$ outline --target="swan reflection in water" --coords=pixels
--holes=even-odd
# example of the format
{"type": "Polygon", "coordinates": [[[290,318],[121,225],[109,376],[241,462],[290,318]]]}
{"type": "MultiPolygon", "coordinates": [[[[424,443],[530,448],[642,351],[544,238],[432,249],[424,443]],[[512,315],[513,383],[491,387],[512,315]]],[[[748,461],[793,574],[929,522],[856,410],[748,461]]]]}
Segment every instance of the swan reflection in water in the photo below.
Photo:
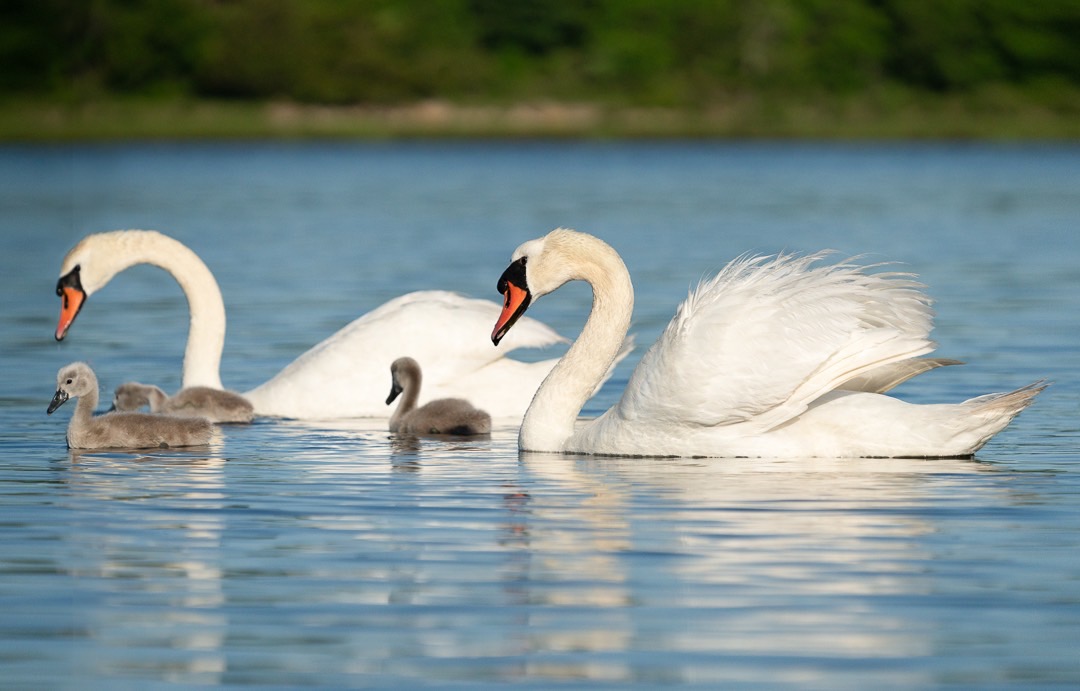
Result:
{"type": "MultiPolygon", "coordinates": [[[[107,451],[69,451],[70,463],[64,475],[69,510],[77,517],[83,515],[99,518],[86,524],[76,519],[64,534],[68,544],[69,575],[96,594],[97,599],[71,610],[72,629],[90,632],[100,643],[92,648],[94,668],[119,674],[138,666],[162,664],[155,656],[159,649],[169,650],[168,674],[174,682],[198,684],[219,684],[227,670],[226,642],[229,625],[224,532],[227,527],[226,459],[219,455],[202,456],[177,450],[157,451],[111,449],[107,451]]],[[[211,451],[220,451],[221,443],[211,442],[211,451]]]]}
{"type": "MultiPolygon", "coordinates": [[[[72,529],[78,573],[108,579],[109,606],[83,608],[84,627],[110,642],[100,667],[119,669],[141,653],[148,617],[165,624],[155,643],[183,652],[174,678],[191,683],[221,681],[230,637],[244,636],[289,658],[282,646],[315,626],[353,673],[390,673],[409,660],[463,660],[509,679],[638,681],[659,676],[669,681],[724,679],[739,658],[767,655],[776,661],[776,679],[815,678],[797,659],[928,656],[937,644],[918,603],[934,596],[935,535],[950,510],[1009,503],[1008,489],[992,481],[996,465],[970,460],[807,459],[761,460],[622,458],[515,452],[513,429],[499,426],[490,439],[466,451],[441,440],[422,439],[417,447],[394,447],[384,429],[340,421],[335,429],[307,423],[263,426],[297,441],[294,458],[231,458],[228,474],[254,472],[287,493],[239,484],[230,489],[225,460],[160,452],[138,457],[118,453],[72,454],[69,500],[77,516],[91,502],[113,503],[110,522],[72,529]],[[282,618],[273,628],[245,613],[252,602],[273,606],[282,618]],[[330,439],[324,447],[300,448],[318,438],[330,439]]],[[[926,681],[909,670],[898,672],[904,681],[926,681]]]]}
{"type": "MultiPolygon", "coordinates": [[[[896,604],[932,594],[934,550],[925,543],[941,528],[935,517],[944,501],[979,505],[1005,503],[983,479],[996,466],[971,459],[822,459],[816,458],[708,460],[580,456],[522,452],[521,457],[531,490],[527,509],[517,511],[530,556],[515,586],[529,602],[557,607],[578,607],[586,614],[561,630],[549,624],[526,637],[532,650],[631,651],[645,640],[650,650],[707,651],[718,656],[742,655],[851,657],[866,654],[906,657],[930,654],[935,646],[918,609],[896,604]]],[[[636,665],[628,658],[608,658],[600,665],[581,658],[543,669],[529,669],[526,677],[634,679],[636,665]]],[[[707,663],[699,673],[681,668],[675,678],[709,678],[707,663]]],[[[536,622],[551,622],[550,612],[535,608],[536,622]]]]}

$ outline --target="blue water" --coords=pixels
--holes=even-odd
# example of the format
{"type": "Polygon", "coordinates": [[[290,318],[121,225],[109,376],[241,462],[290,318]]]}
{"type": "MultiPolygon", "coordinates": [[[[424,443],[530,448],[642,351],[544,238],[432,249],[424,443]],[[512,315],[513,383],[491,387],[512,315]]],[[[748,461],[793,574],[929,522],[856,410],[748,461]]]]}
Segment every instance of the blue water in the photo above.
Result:
{"type": "MultiPolygon", "coordinates": [[[[852,688],[1080,686],[1080,147],[1073,145],[703,143],[325,143],[12,146],[0,149],[0,350],[0,674],[9,688],[147,688],[194,684],[348,687],[478,686],[526,683],[538,687],[700,686],[852,688]],[[69,452],[63,439],[68,407],[46,417],[58,367],[78,358],[92,362],[106,390],[130,378],[178,389],[188,307],[174,281],[150,266],[130,269],[89,300],[66,342],[51,339],[59,307],[54,288],[62,255],[86,233],[121,228],[158,228],[191,246],[217,274],[230,319],[222,371],[226,386],[242,391],[261,383],[313,344],[393,295],[437,287],[498,300],[494,285],[517,245],[562,224],[600,235],[621,252],[635,280],[638,348],[584,412],[593,416],[615,402],[634,365],[693,283],[743,252],[832,249],[916,271],[936,299],[938,354],[968,363],[921,376],[896,391],[912,402],[953,401],[1049,378],[1054,386],[972,460],[651,460],[519,455],[511,427],[480,441],[393,440],[376,420],[317,423],[271,420],[224,428],[221,442],[204,451],[69,452]]],[[[537,302],[529,313],[573,337],[588,311],[588,288],[573,284],[537,302]]]]}

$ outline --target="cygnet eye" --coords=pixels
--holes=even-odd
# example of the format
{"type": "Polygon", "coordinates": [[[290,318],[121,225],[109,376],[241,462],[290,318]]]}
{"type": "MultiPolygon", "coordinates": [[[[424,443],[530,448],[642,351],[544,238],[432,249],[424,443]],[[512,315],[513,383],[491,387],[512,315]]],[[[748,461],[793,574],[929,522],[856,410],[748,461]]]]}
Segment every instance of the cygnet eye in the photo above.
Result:
{"type": "Polygon", "coordinates": [[[65,383],[69,385],[73,383],[73,379],[72,378],[68,378],[65,383]]]}

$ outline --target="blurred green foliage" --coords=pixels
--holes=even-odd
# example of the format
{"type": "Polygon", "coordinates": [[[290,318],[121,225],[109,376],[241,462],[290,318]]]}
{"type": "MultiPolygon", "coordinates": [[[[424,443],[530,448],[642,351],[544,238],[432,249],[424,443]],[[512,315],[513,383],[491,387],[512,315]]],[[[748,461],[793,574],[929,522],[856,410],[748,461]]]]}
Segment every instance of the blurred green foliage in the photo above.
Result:
{"type": "Polygon", "coordinates": [[[629,105],[691,107],[707,105],[739,93],[829,93],[841,95],[867,90],[899,88],[938,93],[1007,88],[1043,99],[1080,87],[1080,0],[518,0],[7,0],[0,7],[0,94],[76,101],[93,97],[171,95],[336,104],[395,104],[436,97],[461,102],[502,102],[547,99],[629,105]]]}

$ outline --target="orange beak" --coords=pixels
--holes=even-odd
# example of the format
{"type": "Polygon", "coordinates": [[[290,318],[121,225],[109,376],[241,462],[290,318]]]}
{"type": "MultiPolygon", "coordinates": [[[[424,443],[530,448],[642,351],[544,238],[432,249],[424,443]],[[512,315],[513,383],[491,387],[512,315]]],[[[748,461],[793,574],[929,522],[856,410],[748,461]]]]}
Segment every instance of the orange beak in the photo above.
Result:
{"type": "Polygon", "coordinates": [[[80,287],[70,286],[61,286],[57,291],[61,298],[62,303],[61,310],[55,336],[56,341],[63,340],[68,330],[75,319],[86,299],[86,294],[80,287]]]}
{"type": "Polygon", "coordinates": [[[502,275],[498,281],[497,288],[504,298],[503,308],[491,335],[492,342],[497,346],[506,334],[527,309],[531,302],[532,296],[527,284],[524,257],[512,263],[502,275]]]}

